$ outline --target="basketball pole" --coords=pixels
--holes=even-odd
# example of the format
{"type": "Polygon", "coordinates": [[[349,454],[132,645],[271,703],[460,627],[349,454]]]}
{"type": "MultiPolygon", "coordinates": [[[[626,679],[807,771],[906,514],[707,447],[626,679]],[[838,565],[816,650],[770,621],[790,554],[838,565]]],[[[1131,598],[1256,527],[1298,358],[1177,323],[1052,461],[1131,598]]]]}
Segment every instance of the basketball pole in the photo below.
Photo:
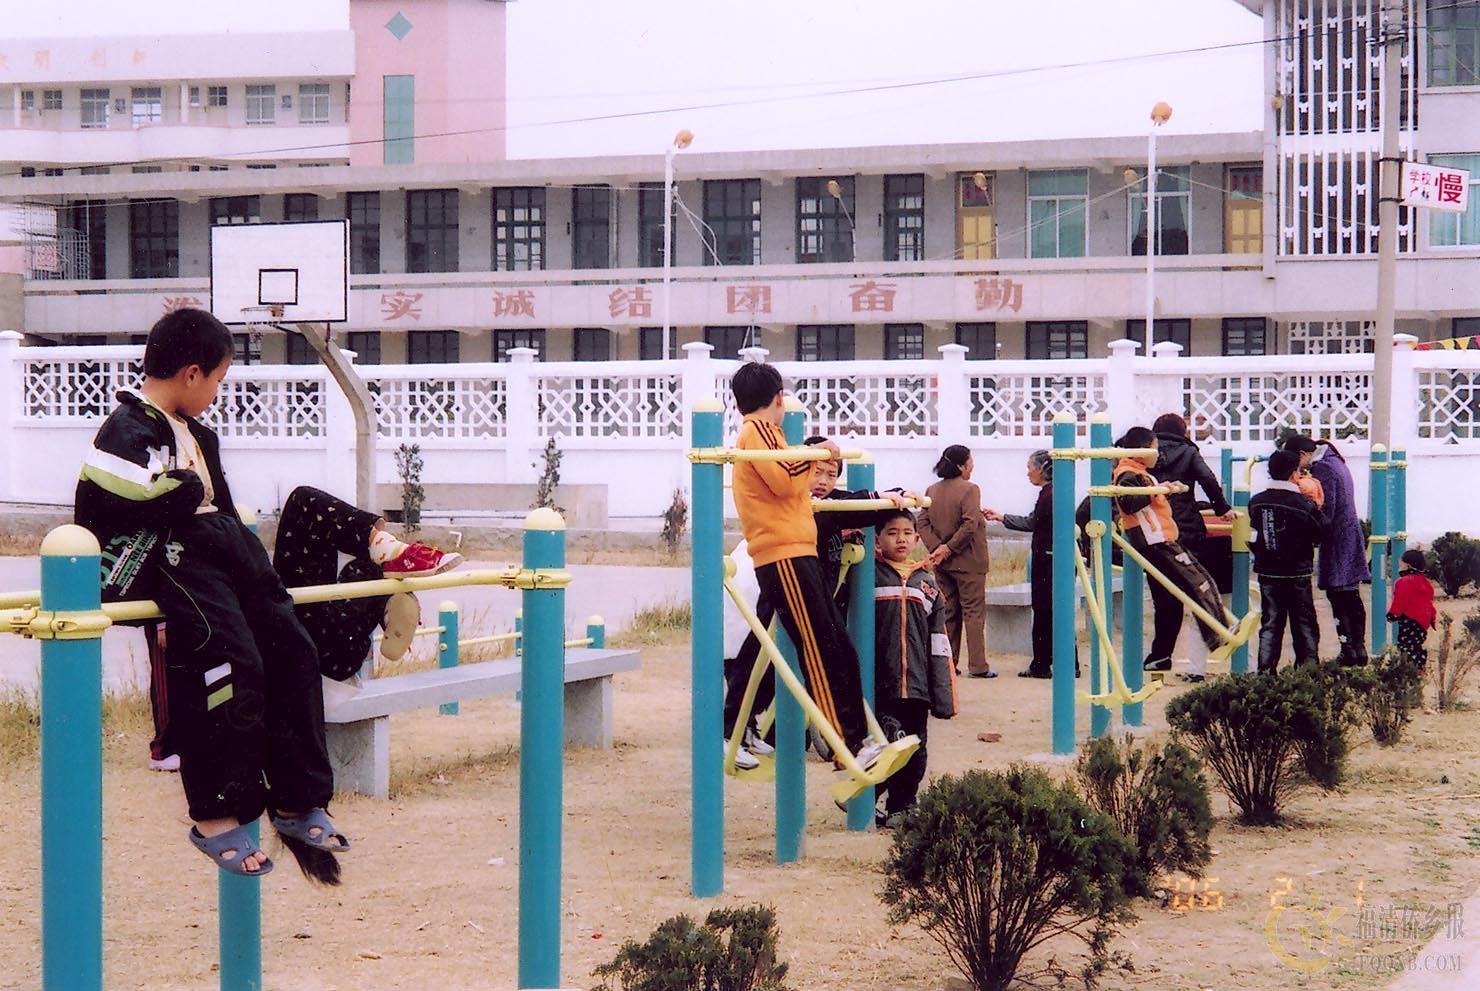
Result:
{"type": "Polygon", "coordinates": [[[297,323],[296,329],[313,347],[346,398],[354,418],[356,438],[355,451],[355,500],[360,509],[373,510],[374,505],[373,476],[372,416],[373,400],[364,381],[339,347],[329,342],[329,325],[308,323],[297,323]]]}

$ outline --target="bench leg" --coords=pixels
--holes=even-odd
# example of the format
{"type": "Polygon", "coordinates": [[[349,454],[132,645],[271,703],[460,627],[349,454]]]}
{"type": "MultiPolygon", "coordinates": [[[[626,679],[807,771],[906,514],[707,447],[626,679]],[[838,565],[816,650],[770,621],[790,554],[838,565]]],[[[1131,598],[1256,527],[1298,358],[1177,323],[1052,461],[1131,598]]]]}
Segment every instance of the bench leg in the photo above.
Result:
{"type": "Polygon", "coordinates": [[[336,792],[355,792],[379,799],[387,799],[389,794],[389,717],[380,717],[351,723],[326,725],[328,751],[333,772],[336,792]]]}
{"type": "Polygon", "coordinates": [[[611,676],[596,679],[567,683],[564,692],[565,743],[570,746],[608,749],[613,746],[613,717],[614,691],[611,676]]]}

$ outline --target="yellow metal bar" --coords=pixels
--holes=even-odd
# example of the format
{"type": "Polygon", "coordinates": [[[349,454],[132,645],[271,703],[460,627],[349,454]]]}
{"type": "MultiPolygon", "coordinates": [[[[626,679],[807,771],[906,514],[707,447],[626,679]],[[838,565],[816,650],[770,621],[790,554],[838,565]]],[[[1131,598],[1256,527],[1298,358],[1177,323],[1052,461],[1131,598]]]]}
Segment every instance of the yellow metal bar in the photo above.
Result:
{"type": "MultiPolygon", "coordinates": [[[[1111,601],[1104,587],[1099,587],[1100,596],[1095,593],[1096,584],[1088,573],[1082,555],[1074,554],[1075,567],[1092,621],[1100,640],[1103,659],[1101,675],[1100,694],[1080,693],[1080,697],[1096,704],[1112,703],[1131,704],[1144,701],[1163,687],[1159,680],[1154,679],[1137,691],[1131,691],[1115,658],[1112,641],[1108,634],[1102,602],[1111,601]],[[1104,680],[1106,672],[1115,684],[1113,690],[1104,680]]],[[[1102,576],[1103,553],[1099,540],[1094,540],[1091,544],[1096,576],[1102,576]]]]}
{"type": "Polygon", "coordinates": [[[0,632],[6,632],[29,638],[55,640],[97,639],[113,622],[103,611],[42,611],[36,605],[0,610],[0,632]]]}
{"type": "MultiPolygon", "coordinates": [[[[691,463],[720,464],[731,464],[739,462],[822,461],[834,460],[834,456],[828,448],[818,446],[785,447],[777,450],[743,450],[727,448],[699,448],[688,450],[687,457],[691,463]]],[[[869,456],[866,451],[855,449],[841,450],[841,459],[845,461],[867,460],[869,456]]]]}
{"type": "Polygon", "coordinates": [[[1051,458],[1058,460],[1080,460],[1134,458],[1153,457],[1157,455],[1157,448],[1126,448],[1110,447],[1108,448],[1055,448],[1050,451],[1051,458]]]}
{"type": "Polygon", "coordinates": [[[1188,491],[1188,487],[1184,483],[1170,482],[1161,485],[1147,486],[1093,485],[1088,488],[1088,494],[1092,496],[1112,497],[1142,495],[1163,495],[1176,494],[1188,491]]]}
{"type": "Polygon", "coordinates": [[[1157,581],[1176,598],[1183,603],[1187,610],[1219,634],[1224,640],[1231,641],[1235,640],[1235,633],[1227,626],[1228,617],[1221,621],[1215,618],[1185,592],[1174,584],[1118,533],[1112,533],[1112,540],[1121,547],[1123,552],[1141,565],[1147,576],[1157,581]]]}
{"type": "MultiPolygon", "coordinates": [[[[842,499],[834,500],[822,499],[813,501],[813,512],[855,512],[884,510],[894,508],[896,504],[892,500],[880,498],[881,499],[842,499]]],[[[903,497],[904,508],[929,508],[932,503],[931,498],[922,496],[918,498],[903,497]]]]}
{"type": "Polygon", "coordinates": [[[40,590],[26,590],[16,592],[0,593],[0,610],[7,610],[40,604],[40,590]]]}
{"type": "Polygon", "coordinates": [[[1245,463],[1245,477],[1246,483],[1245,488],[1252,490],[1253,486],[1253,472],[1256,465],[1265,461],[1267,461],[1267,457],[1255,455],[1244,459],[1245,463]]]}

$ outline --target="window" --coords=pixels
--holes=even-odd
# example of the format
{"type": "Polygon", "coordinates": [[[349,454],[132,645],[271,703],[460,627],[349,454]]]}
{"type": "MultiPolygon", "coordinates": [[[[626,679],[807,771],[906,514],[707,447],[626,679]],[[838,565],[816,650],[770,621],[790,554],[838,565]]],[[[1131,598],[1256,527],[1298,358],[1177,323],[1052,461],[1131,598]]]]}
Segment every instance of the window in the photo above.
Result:
{"type": "Polygon", "coordinates": [[[355,353],[355,365],[377,365],[381,363],[381,335],[379,331],[350,331],[347,336],[347,349],[355,353]]]}
{"type": "Polygon", "coordinates": [[[109,122],[110,89],[81,89],[81,128],[108,128],[109,122]]]}
{"type": "Polygon", "coordinates": [[[406,266],[408,273],[457,271],[459,267],[458,222],[458,194],[455,189],[429,190],[409,190],[406,195],[406,266]]]}
{"type": "MultiPolygon", "coordinates": [[[[1189,250],[1188,221],[1190,213],[1190,185],[1189,166],[1158,168],[1156,179],[1156,201],[1158,236],[1155,251],[1157,255],[1187,255],[1189,250]]],[[[1130,204],[1129,216],[1130,250],[1132,255],[1146,255],[1146,199],[1143,185],[1129,190],[1130,204]]]]}
{"type": "Polygon", "coordinates": [[[329,84],[325,83],[305,83],[299,85],[299,122],[305,124],[328,123],[330,119],[329,84]]]}
{"type": "Polygon", "coordinates": [[[801,263],[828,262],[851,262],[854,256],[853,233],[851,218],[854,214],[854,178],[847,176],[836,179],[800,178],[796,180],[797,200],[797,261],[801,263]],[[830,191],[830,183],[836,183],[840,195],[835,198],[830,191]]]}
{"type": "Polygon", "coordinates": [[[760,328],[747,326],[705,326],[704,331],[704,339],[713,349],[711,357],[717,359],[739,359],[741,349],[761,345],[762,333],[760,328]]]}
{"type": "Polygon", "coordinates": [[[250,163],[246,165],[246,169],[251,170],[274,170],[277,166],[273,163],[250,163]]]}
{"type": "Polygon", "coordinates": [[[80,169],[80,174],[84,176],[88,176],[107,175],[111,174],[111,168],[108,166],[85,166],[80,169]]]}
{"type": "Polygon", "coordinates": [[[380,270],[380,194],[376,192],[349,192],[347,196],[347,217],[349,221],[350,259],[351,273],[356,274],[378,274],[380,270]]]}
{"type": "Polygon", "coordinates": [[[1430,245],[1435,247],[1444,246],[1480,246],[1480,154],[1469,155],[1447,155],[1430,157],[1431,164],[1449,166],[1469,170],[1469,203],[1466,213],[1448,213],[1435,210],[1430,211],[1430,245]]]}
{"type": "Polygon", "coordinates": [[[383,77],[383,164],[410,164],[414,162],[415,107],[415,80],[413,75],[395,75],[383,77]]]}
{"type": "Polygon", "coordinates": [[[50,111],[58,111],[63,109],[63,98],[62,91],[58,89],[49,89],[43,91],[43,110],[50,111]]]}
{"type": "Polygon", "coordinates": [[[609,185],[577,186],[572,192],[572,205],[573,269],[598,269],[610,267],[611,192],[609,185]]]}
{"type": "Polygon", "coordinates": [[[1480,6],[1446,0],[1428,0],[1427,20],[1428,54],[1428,86],[1480,86],[1480,6]]]}
{"type": "MultiPolygon", "coordinates": [[[[1153,345],[1165,342],[1171,342],[1182,346],[1181,356],[1191,356],[1191,328],[1189,319],[1155,319],[1153,326],[1153,345]]],[[[1126,320],[1125,338],[1144,344],[1145,334],[1145,319],[1126,320]]]]}
{"type": "Polygon", "coordinates": [[[212,85],[207,87],[207,106],[213,108],[224,108],[228,106],[228,87],[212,85]]]}
{"type": "Polygon", "coordinates": [[[163,167],[158,165],[136,165],[131,167],[131,173],[136,174],[154,174],[163,172],[163,167]]]}
{"type": "Polygon", "coordinates": [[[130,201],[130,212],[130,279],[175,278],[179,276],[179,228],[178,205],[174,199],[130,201]]]}
{"type": "Polygon", "coordinates": [[[1026,357],[1030,359],[1066,359],[1087,357],[1087,337],[1088,325],[1086,321],[1029,321],[1026,326],[1026,357]]]}
{"type": "Polygon", "coordinates": [[[276,85],[246,85],[246,106],[245,123],[249,125],[266,125],[275,124],[276,106],[276,85]]]}
{"type": "Polygon", "coordinates": [[[711,180],[704,182],[703,207],[704,220],[713,233],[714,243],[706,245],[704,264],[735,265],[755,265],[761,262],[761,196],[759,179],[711,180]]]}
{"type": "Polygon", "coordinates": [[[1226,171],[1224,251],[1228,253],[1258,253],[1262,252],[1263,210],[1262,167],[1229,167],[1226,171]]]}
{"type": "Polygon", "coordinates": [[[852,361],[855,355],[854,325],[797,325],[797,361],[852,361]]]}
{"type": "Polygon", "coordinates": [[[257,335],[250,333],[234,333],[233,338],[233,363],[241,365],[261,364],[261,343],[257,335]]]}
{"type": "Polygon", "coordinates": [[[997,358],[997,324],[990,322],[983,323],[957,323],[955,329],[955,343],[968,347],[967,360],[989,360],[997,358]]]}
{"type": "Polygon", "coordinates": [[[209,202],[209,213],[212,225],[227,224],[245,224],[261,222],[260,197],[254,195],[211,198],[209,202]]]}
{"type": "Polygon", "coordinates": [[[22,90],[20,94],[21,102],[21,110],[29,112],[35,109],[35,90],[22,90]]]}
{"type": "Polygon", "coordinates": [[[540,270],[544,269],[545,213],[545,189],[536,187],[508,187],[493,189],[493,270],[498,271],[540,270]]]}
{"type": "Polygon", "coordinates": [[[290,365],[317,365],[320,361],[319,356],[307,339],[297,333],[287,333],[285,337],[285,362],[290,365]]]}
{"type": "Polygon", "coordinates": [[[407,338],[407,364],[450,364],[459,362],[459,335],[457,331],[448,330],[438,331],[408,331],[407,338]]]}
{"type": "Polygon", "coordinates": [[[66,210],[65,219],[68,228],[67,236],[78,239],[77,250],[63,255],[64,277],[80,279],[102,279],[106,277],[106,200],[86,200],[71,203],[66,210]],[[76,267],[71,273],[67,271],[69,264],[76,267]]]}
{"type": "Polygon", "coordinates": [[[546,331],[541,329],[494,330],[494,359],[497,363],[510,361],[509,351],[515,348],[532,348],[537,352],[534,360],[544,360],[546,331]]]}
{"type": "Polygon", "coordinates": [[[1263,355],[1267,353],[1266,334],[1266,318],[1225,318],[1222,322],[1222,353],[1226,356],[1246,356],[1263,355]]]}
{"type": "Polygon", "coordinates": [[[887,175],[884,180],[884,260],[889,261],[923,261],[925,257],[924,236],[924,175],[887,175]]]}
{"type": "Polygon", "coordinates": [[[574,328],[573,361],[611,361],[612,336],[609,330],[602,328],[574,328]]]}
{"type": "MultiPolygon", "coordinates": [[[[663,254],[665,247],[665,233],[662,213],[665,196],[664,185],[660,183],[642,183],[639,187],[639,234],[638,263],[640,267],[661,267],[663,263],[663,254]]],[[[678,242],[678,228],[675,222],[672,237],[675,248],[678,242]]],[[[676,220],[677,210],[676,200],[670,218],[676,220]]]]}
{"type": "Polygon", "coordinates": [[[891,360],[919,360],[924,358],[924,324],[886,324],[884,328],[884,358],[891,360]]]}
{"type": "MultiPolygon", "coordinates": [[[[659,360],[662,356],[662,345],[664,331],[662,327],[644,327],[639,329],[639,360],[659,360]]],[[[669,328],[669,342],[667,358],[671,360],[677,358],[678,348],[678,334],[676,328],[669,328]]]]}
{"type": "Polygon", "coordinates": [[[132,125],[138,127],[160,123],[162,116],[162,89],[158,87],[132,87],[131,95],[132,125]]]}
{"type": "Polygon", "coordinates": [[[20,170],[20,174],[22,178],[34,178],[37,174],[34,166],[22,166],[20,170]]]}
{"type": "Polygon", "coordinates": [[[297,222],[316,221],[318,217],[319,197],[315,194],[285,194],[284,199],[284,222],[297,222]]]}
{"type": "Polygon", "coordinates": [[[1084,257],[1086,252],[1087,170],[1055,170],[1030,172],[1028,177],[1029,255],[1033,258],[1057,258],[1084,257]]]}

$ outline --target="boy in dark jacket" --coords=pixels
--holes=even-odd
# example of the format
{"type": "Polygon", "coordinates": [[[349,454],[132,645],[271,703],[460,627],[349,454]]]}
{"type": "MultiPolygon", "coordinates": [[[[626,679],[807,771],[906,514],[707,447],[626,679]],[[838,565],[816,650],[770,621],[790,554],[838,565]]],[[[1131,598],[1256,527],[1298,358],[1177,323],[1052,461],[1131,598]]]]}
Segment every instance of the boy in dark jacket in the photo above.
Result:
{"type": "Polygon", "coordinates": [[[924,563],[908,560],[918,538],[912,514],[895,509],[878,525],[875,574],[875,691],[879,719],[888,739],[895,740],[911,734],[919,736],[921,748],[880,789],[883,808],[875,813],[877,826],[891,829],[913,804],[926,770],[926,747],[929,716],[948,720],[957,713],[955,674],[939,589],[924,563]]]}
{"type": "Polygon", "coordinates": [[[1297,663],[1317,663],[1319,635],[1313,597],[1314,551],[1326,534],[1327,520],[1309,497],[1304,494],[1294,477],[1300,468],[1300,455],[1294,450],[1276,450],[1267,461],[1270,485],[1251,499],[1248,508],[1251,529],[1250,542],[1254,571],[1258,575],[1261,595],[1261,626],[1259,636],[1258,671],[1272,674],[1278,667],[1286,623],[1290,627],[1297,663]]]}
{"type": "Polygon", "coordinates": [[[119,393],[119,407],[105,420],[83,465],[76,495],[76,522],[94,532],[102,548],[105,594],[110,599],[151,596],[159,604],[170,630],[164,676],[170,704],[169,734],[181,759],[180,770],[192,820],[191,842],[226,872],[251,876],[264,875],[273,866],[243,827],[266,812],[307,876],[322,883],[338,883],[337,853],[349,846],[325,813],[334,788],[325,740],[321,679],[315,646],[293,613],[293,603],[261,545],[237,515],[223,474],[216,435],[196,419],[210,407],[230,364],[233,342],[229,331],[209,313],[187,308],[166,315],[152,328],[145,347],[143,387],[119,393]]]}

